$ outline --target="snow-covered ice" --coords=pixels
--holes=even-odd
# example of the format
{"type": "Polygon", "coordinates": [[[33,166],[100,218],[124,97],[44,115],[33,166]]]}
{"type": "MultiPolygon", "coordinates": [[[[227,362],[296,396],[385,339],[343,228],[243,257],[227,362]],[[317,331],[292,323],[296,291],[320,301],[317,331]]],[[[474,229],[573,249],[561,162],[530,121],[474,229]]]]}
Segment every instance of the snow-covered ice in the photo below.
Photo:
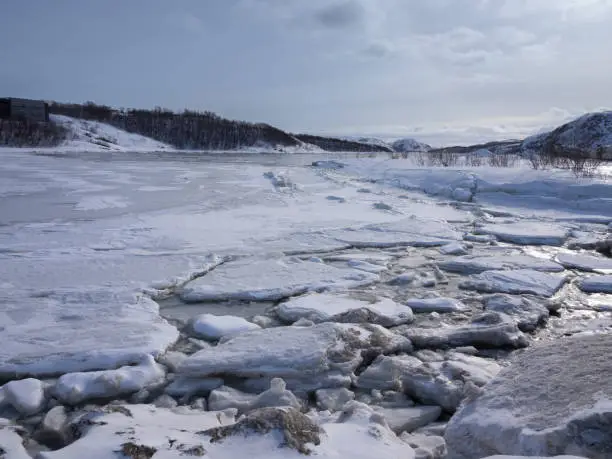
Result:
{"type": "Polygon", "coordinates": [[[603,274],[612,274],[612,259],[610,258],[599,257],[577,253],[560,253],[554,258],[557,262],[569,269],[575,269],[583,271],[588,271],[597,272],[603,274]]]}
{"type": "Polygon", "coordinates": [[[219,316],[211,314],[202,314],[193,320],[191,327],[196,336],[213,341],[218,340],[223,337],[231,336],[251,330],[259,329],[259,326],[240,317],[230,316],[219,316]]]}
{"type": "MultiPolygon", "coordinates": [[[[313,379],[314,389],[318,389],[317,385],[324,382],[323,378],[328,375],[350,375],[362,361],[362,351],[377,352],[381,354],[411,349],[410,342],[404,338],[375,325],[363,326],[326,323],[309,327],[281,327],[251,331],[235,336],[213,348],[201,350],[184,361],[179,367],[179,373],[189,377],[204,377],[228,375],[246,378],[279,377],[286,379],[289,388],[293,389],[293,381],[307,375],[313,379]]],[[[308,379],[304,378],[304,386],[310,386],[308,379]]]]}
{"type": "Polygon", "coordinates": [[[461,288],[488,293],[531,294],[547,297],[553,296],[566,282],[566,277],[562,275],[543,272],[530,269],[517,269],[519,270],[496,271],[486,271],[479,274],[473,275],[467,280],[461,283],[461,288]]]}
{"type": "Polygon", "coordinates": [[[92,372],[69,373],[60,377],[53,389],[53,393],[61,402],[72,405],[78,404],[91,399],[116,398],[120,396],[136,392],[150,386],[158,385],[164,382],[165,373],[161,366],[156,363],[151,356],[147,356],[139,365],[122,367],[118,369],[92,372]]]}
{"type": "Polygon", "coordinates": [[[330,234],[340,241],[355,247],[369,247],[382,248],[404,246],[424,247],[445,245],[454,240],[460,240],[462,236],[445,221],[412,217],[397,222],[365,226],[361,228],[349,228],[341,230],[333,231],[330,234]]]}
{"type": "Polygon", "coordinates": [[[563,244],[569,235],[569,230],[561,226],[540,222],[523,222],[519,223],[499,224],[484,225],[476,228],[477,233],[492,235],[501,241],[517,244],[530,245],[543,245],[558,246],[563,244]]]}
{"type": "Polygon", "coordinates": [[[414,312],[418,313],[437,312],[441,313],[464,312],[470,309],[461,301],[451,298],[436,297],[438,298],[423,298],[425,299],[411,298],[406,300],[405,304],[411,308],[414,312]]]}
{"type": "Polygon", "coordinates": [[[350,322],[361,314],[370,323],[374,323],[388,327],[407,323],[413,320],[412,310],[408,307],[397,303],[390,299],[385,298],[372,302],[355,299],[345,295],[321,294],[314,293],[299,297],[293,298],[279,305],[276,311],[277,315],[285,322],[292,323],[303,318],[309,319],[316,323],[321,322],[350,322]],[[362,309],[368,312],[361,313],[362,309]]]}
{"type": "Polygon", "coordinates": [[[46,403],[45,390],[43,383],[39,380],[31,378],[21,380],[11,381],[0,387],[0,405],[2,405],[2,397],[5,403],[10,405],[23,416],[30,416],[38,413],[44,409],[46,403]]]}
{"type": "Polygon", "coordinates": [[[32,375],[59,375],[64,373],[111,368],[140,361],[145,354],[157,355],[164,352],[178,337],[178,331],[159,316],[159,305],[145,296],[136,294],[118,294],[105,290],[77,292],[43,292],[23,296],[0,293],[1,319],[0,335],[2,343],[8,343],[0,347],[0,375],[5,376],[17,374],[32,375]]]}
{"type": "Polygon", "coordinates": [[[542,258],[535,257],[523,254],[501,254],[497,255],[482,255],[464,256],[456,257],[441,261],[438,265],[442,270],[464,274],[477,274],[485,271],[527,269],[546,272],[562,272],[564,269],[561,264],[542,258]]]}
{"type": "Polygon", "coordinates": [[[316,262],[287,259],[271,259],[257,260],[245,259],[224,264],[209,274],[186,284],[180,292],[181,297],[184,301],[191,302],[234,300],[253,301],[274,301],[311,291],[339,290],[372,284],[378,280],[379,276],[354,269],[342,269],[316,262]]]}
{"type": "Polygon", "coordinates": [[[579,282],[579,286],[582,291],[590,293],[607,293],[612,294],[612,275],[593,275],[595,276],[590,276],[583,279],[579,282]]]}

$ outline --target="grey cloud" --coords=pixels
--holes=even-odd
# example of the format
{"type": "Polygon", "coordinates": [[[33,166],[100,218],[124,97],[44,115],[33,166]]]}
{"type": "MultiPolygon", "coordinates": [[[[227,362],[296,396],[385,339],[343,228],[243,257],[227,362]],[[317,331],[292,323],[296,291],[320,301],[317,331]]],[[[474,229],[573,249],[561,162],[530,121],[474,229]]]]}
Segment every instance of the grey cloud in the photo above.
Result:
{"type": "Polygon", "coordinates": [[[325,7],[314,12],[314,19],[323,26],[330,28],[342,28],[349,27],[353,25],[361,23],[365,18],[366,12],[363,6],[360,2],[353,0],[348,0],[325,7]]]}

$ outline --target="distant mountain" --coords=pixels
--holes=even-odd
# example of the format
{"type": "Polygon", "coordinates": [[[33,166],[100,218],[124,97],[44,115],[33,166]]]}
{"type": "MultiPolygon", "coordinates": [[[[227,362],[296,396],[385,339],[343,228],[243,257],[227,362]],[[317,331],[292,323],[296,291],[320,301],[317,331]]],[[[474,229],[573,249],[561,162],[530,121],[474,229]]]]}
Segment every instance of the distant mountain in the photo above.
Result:
{"type": "Polygon", "coordinates": [[[412,138],[404,138],[396,141],[391,144],[394,151],[399,152],[426,152],[431,150],[433,148],[429,145],[424,143],[419,142],[412,138]]]}
{"type": "Polygon", "coordinates": [[[326,137],[303,134],[296,134],[295,138],[307,144],[315,145],[325,151],[340,152],[391,152],[393,151],[392,147],[385,143],[381,144],[369,143],[341,138],[326,137]]]}
{"type": "Polygon", "coordinates": [[[433,148],[429,151],[435,152],[442,151],[442,150],[460,154],[477,153],[482,156],[485,150],[495,154],[505,153],[509,154],[518,153],[521,148],[521,140],[506,140],[504,141],[495,141],[467,146],[452,146],[437,148],[433,148]]]}
{"type": "Polygon", "coordinates": [[[603,112],[588,113],[549,132],[539,134],[526,138],[522,143],[521,147],[522,151],[528,154],[534,152],[569,150],[579,150],[588,152],[592,156],[600,156],[604,159],[612,160],[612,111],[601,111],[603,112]]]}

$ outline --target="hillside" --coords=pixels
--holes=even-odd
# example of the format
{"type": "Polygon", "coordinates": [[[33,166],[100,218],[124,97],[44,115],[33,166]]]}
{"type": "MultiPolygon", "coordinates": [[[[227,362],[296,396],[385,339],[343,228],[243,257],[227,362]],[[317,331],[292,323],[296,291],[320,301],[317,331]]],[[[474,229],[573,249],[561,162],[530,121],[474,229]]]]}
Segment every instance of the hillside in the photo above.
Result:
{"type": "Polygon", "coordinates": [[[588,152],[592,156],[612,160],[612,110],[593,113],[588,113],[549,132],[536,135],[529,137],[522,142],[521,149],[527,154],[534,152],[569,150],[579,150],[588,152]]]}
{"type": "Polygon", "coordinates": [[[432,150],[431,146],[424,143],[419,142],[414,139],[410,138],[404,138],[396,141],[392,143],[392,147],[394,151],[399,152],[426,152],[432,150]]]}
{"type": "MultiPolygon", "coordinates": [[[[158,107],[152,110],[135,109],[119,110],[89,102],[85,104],[66,104],[51,102],[49,111],[54,114],[90,122],[104,123],[110,127],[135,135],[143,136],[157,142],[166,149],[205,151],[272,151],[287,152],[344,151],[392,151],[388,149],[357,142],[348,142],[323,137],[296,135],[287,132],[265,123],[252,123],[243,121],[226,119],[208,111],[199,112],[186,110],[180,113],[158,107]]],[[[100,140],[88,134],[84,134],[86,143],[98,144],[100,140]]],[[[109,148],[113,149],[113,142],[107,142],[109,148]]],[[[151,148],[156,144],[150,143],[151,148]]]]}

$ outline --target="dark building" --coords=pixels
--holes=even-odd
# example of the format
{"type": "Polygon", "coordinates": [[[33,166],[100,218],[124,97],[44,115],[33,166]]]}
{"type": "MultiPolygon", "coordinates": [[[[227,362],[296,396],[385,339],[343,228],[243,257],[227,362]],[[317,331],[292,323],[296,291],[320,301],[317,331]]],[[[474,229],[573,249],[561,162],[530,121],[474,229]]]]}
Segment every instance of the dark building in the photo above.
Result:
{"type": "Polygon", "coordinates": [[[0,98],[0,119],[25,119],[30,121],[43,122],[49,122],[49,110],[48,105],[45,101],[16,98],[0,98]]]}

